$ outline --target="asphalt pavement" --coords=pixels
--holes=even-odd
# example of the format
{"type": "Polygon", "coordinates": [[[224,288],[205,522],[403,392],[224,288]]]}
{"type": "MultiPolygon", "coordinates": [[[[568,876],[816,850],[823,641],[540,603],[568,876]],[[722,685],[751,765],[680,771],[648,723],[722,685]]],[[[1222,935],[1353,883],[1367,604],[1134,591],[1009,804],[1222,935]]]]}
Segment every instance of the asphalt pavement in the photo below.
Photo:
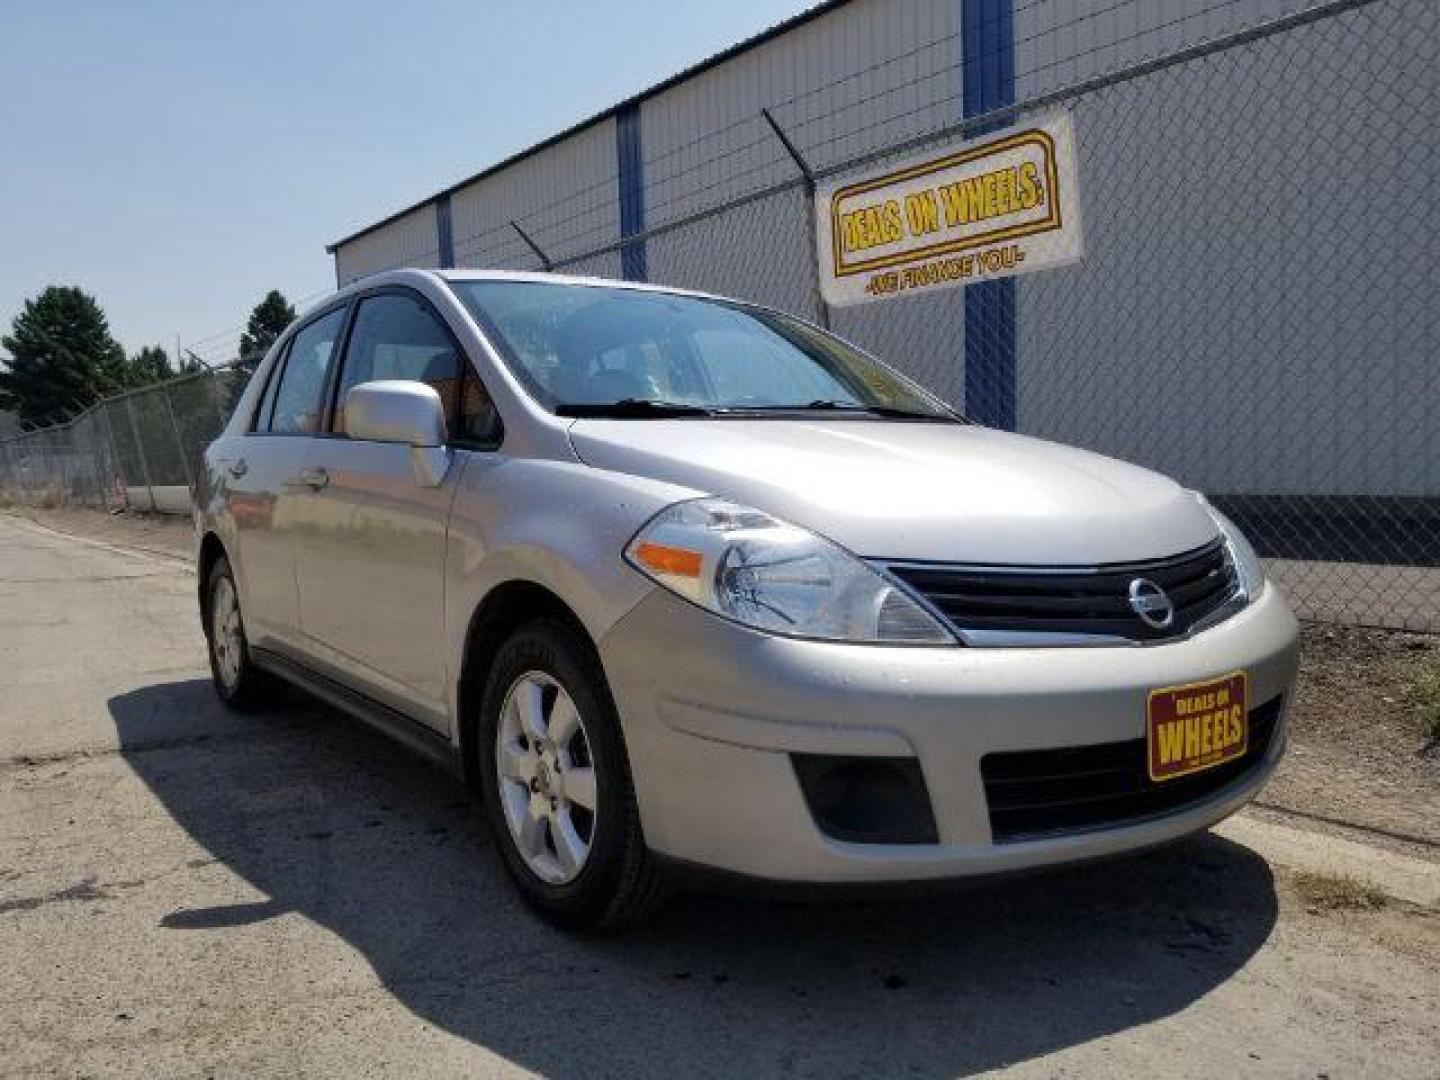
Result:
{"type": "Polygon", "coordinates": [[[1140,857],[984,886],[927,901],[812,906],[705,897],[682,897],[651,926],[611,939],[570,938],[534,920],[516,900],[470,798],[455,781],[338,714],[299,698],[264,716],[234,716],[211,696],[190,571],[177,559],[74,539],[0,513],[0,1076],[690,1076],[939,1077],[1006,1069],[1021,1077],[1425,1077],[1440,1075],[1440,931],[1436,912],[1394,900],[1374,910],[1320,911],[1248,843],[1211,835],[1140,857]]]}

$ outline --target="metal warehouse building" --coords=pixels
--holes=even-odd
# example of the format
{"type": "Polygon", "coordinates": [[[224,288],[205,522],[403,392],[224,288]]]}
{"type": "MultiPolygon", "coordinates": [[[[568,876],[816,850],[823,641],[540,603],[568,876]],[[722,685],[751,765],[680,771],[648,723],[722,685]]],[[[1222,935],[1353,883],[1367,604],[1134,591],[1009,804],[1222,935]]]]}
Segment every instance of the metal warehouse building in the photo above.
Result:
{"type": "Polygon", "coordinates": [[[910,373],[981,421],[1075,443],[1163,469],[1242,513],[1271,554],[1372,563],[1436,564],[1440,545],[1440,364],[1436,105],[1440,76],[1440,4],[1419,0],[839,0],[821,5],[330,247],[341,284],[398,265],[537,268],[696,287],[764,302],[816,319],[910,373]],[[801,168],[824,180],[1059,110],[1069,110],[1076,134],[1085,252],[1079,264],[968,287],[823,312],[817,297],[809,189],[801,168]]]}

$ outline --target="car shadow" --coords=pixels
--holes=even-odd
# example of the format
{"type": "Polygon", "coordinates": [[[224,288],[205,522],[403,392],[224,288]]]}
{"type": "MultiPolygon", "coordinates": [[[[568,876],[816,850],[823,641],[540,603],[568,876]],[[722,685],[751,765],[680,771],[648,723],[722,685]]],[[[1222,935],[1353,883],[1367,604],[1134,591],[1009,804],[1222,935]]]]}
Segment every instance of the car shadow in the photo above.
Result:
{"type": "Polygon", "coordinates": [[[296,912],[328,928],[365,957],[389,992],[417,1017],[545,1075],[758,1074],[939,1076],[996,1068],[1172,1015],[1226,981],[1260,948],[1277,920],[1277,903],[1268,866],[1248,850],[1211,835],[1140,856],[994,883],[926,900],[804,905],[693,896],[680,898],[652,924],[610,940],[566,936],[537,921],[518,903],[474,805],[460,784],[347,718],[297,697],[285,710],[254,717],[241,734],[185,739],[197,719],[220,708],[204,679],[147,686],[109,701],[124,757],[178,823],[216,859],[264,893],[264,901],[175,911],[163,917],[156,933],[207,933],[296,912]],[[175,738],[157,738],[168,716],[175,738]]]}

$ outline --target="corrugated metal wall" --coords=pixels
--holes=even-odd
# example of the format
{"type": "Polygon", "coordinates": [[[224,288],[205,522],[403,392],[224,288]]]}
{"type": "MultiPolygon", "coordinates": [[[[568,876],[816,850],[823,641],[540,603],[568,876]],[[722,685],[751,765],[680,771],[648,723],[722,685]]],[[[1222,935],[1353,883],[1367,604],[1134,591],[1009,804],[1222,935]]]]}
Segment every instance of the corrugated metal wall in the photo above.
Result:
{"type": "Polygon", "coordinates": [[[454,192],[451,199],[456,266],[537,270],[540,262],[510,223],[515,220],[552,260],[605,244],[618,236],[618,202],[614,120],[606,119],[497,173],[454,192]]]}
{"type": "MultiPolygon", "coordinates": [[[[1083,97],[1074,104],[1087,253],[1076,269],[1024,276],[1018,280],[1018,428],[1147,464],[1208,492],[1277,495],[1440,495],[1440,454],[1436,453],[1434,342],[1424,334],[1440,307],[1440,278],[1434,276],[1437,200],[1365,196],[1380,177],[1400,178],[1434,159],[1439,140],[1433,122],[1397,114],[1397,101],[1440,101],[1440,72],[1432,41],[1410,31],[1432,0],[1402,0],[1330,18],[1083,97]],[[1428,130],[1428,148],[1413,145],[1428,130]]],[[[1017,77],[1020,99],[1312,6],[1292,0],[1115,5],[1114,0],[1070,0],[1017,7],[1017,77]]]]}
{"type": "Polygon", "coordinates": [[[1313,7],[1315,0],[1042,0],[1019,0],[1015,5],[1015,68],[1017,100],[1026,100],[1039,94],[1071,86],[1101,74],[1178,51],[1272,19],[1313,7]]]}
{"type": "Polygon", "coordinates": [[[434,205],[428,204],[403,215],[380,229],[365,234],[338,248],[335,253],[337,281],[342,284],[381,270],[404,266],[433,267],[439,265],[439,244],[434,205]]]}
{"type": "MultiPolygon", "coordinates": [[[[1403,90],[1419,109],[1438,100],[1433,43],[1404,30],[1432,0],[1392,0],[1079,96],[1074,100],[1087,252],[1080,266],[1016,279],[1013,375],[1016,427],[1157,466],[1200,488],[1219,492],[1437,494],[1440,482],[1429,393],[1385,365],[1427,370],[1420,336],[1440,302],[1432,251],[1437,205],[1352,197],[1380,174],[1434,159],[1435,126],[1428,122],[1429,157],[1407,158],[1394,95],[1403,90]],[[1383,250],[1388,283],[1357,279],[1356,268],[1383,250]],[[1333,217],[1338,227],[1320,242],[1314,222],[1333,217]]],[[[555,261],[620,239],[622,200],[649,230],[791,179],[797,169],[760,115],[765,107],[817,170],[940,128],[962,115],[963,0],[853,0],[640,101],[638,162],[622,181],[615,120],[607,118],[451,195],[455,259],[459,265],[533,268],[540,264],[508,222],[517,220],[555,261]]],[[[1027,99],[1310,7],[1311,0],[1013,0],[1014,98],[1027,99]]],[[[802,190],[791,189],[644,240],[642,265],[649,280],[713,290],[817,316],[807,210],[802,190]]],[[[965,403],[965,294],[960,290],[833,312],[833,329],[903,368],[952,402],[965,403]]],[[[439,255],[433,205],[338,248],[340,281],[402,263],[435,264],[439,255]]],[[[566,272],[622,277],[619,251],[563,265],[566,272]]]]}

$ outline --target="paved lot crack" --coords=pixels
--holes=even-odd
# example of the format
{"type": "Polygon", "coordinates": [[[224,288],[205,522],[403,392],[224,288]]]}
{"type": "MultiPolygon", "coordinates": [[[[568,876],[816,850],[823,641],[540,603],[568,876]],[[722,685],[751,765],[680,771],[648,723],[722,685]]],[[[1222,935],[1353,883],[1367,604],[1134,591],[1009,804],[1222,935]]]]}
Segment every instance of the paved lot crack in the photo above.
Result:
{"type": "Polygon", "coordinates": [[[91,876],[69,887],[45,895],[6,901],[0,901],[0,915],[18,911],[29,911],[51,904],[75,901],[88,902],[109,898],[111,894],[96,885],[97,877],[91,876]]]}
{"type": "Polygon", "coordinates": [[[0,774],[24,770],[72,761],[121,755],[126,756],[170,750],[205,744],[220,744],[264,739],[290,733],[305,726],[301,721],[256,730],[179,736],[137,743],[120,747],[86,747],[46,754],[26,754],[0,759],[0,774]]]}

